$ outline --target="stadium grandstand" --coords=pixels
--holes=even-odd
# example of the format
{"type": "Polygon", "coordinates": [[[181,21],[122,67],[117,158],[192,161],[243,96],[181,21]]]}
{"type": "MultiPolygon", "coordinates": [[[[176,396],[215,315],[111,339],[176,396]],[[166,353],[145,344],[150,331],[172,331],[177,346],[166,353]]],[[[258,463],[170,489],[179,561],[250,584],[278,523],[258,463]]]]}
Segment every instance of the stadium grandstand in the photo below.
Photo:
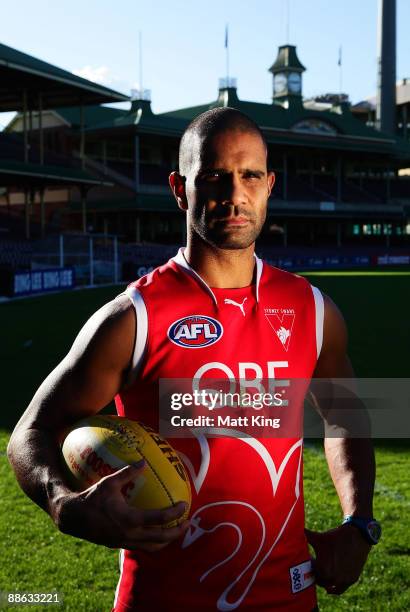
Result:
{"type": "Polygon", "coordinates": [[[268,204],[268,217],[258,248],[266,257],[286,267],[332,265],[369,265],[378,261],[404,263],[408,260],[410,237],[410,177],[406,174],[410,166],[410,144],[402,133],[391,133],[375,128],[372,121],[363,119],[350,104],[347,95],[329,95],[313,100],[304,100],[302,83],[305,70],[293,45],[282,45],[270,70],[273,78],[272,102],[268,104],[240,99],[234,79],[221,79],[217,99],[202,105],[156,114],[151,110],[150,92],[133,90],[129,110],[104,106],[106,102],[123,101],[126,97],[0,44],[0,66],[4,89],[0,91],[0,109],[18,111],[0,135],[0,227],[5,238],[20,237],[57,232],[78,232],[119,236],[119,254],[126,276],[133,276],[132,264],[149,266],[164,260],[156,245],[178,245],[185,239],[184,215],[176,206],[168,186],[168,174],[177,168],[179,139],[189,122],[201,112],[220,106],[230,106],[245,112],[260,126],[268,142],[269,165],[276,173],[276,184],[268,204]]]}
{"type": "Polygon", "coordinates": [[[81,154],[84,148],[85,114],[89,105],[126,101],[128,97],[75,75],[10,47],[0,44],[0,112],[17,111],[20,123],[18,130],[0,131],[0,284],[6,286],[12,271],[31,268],[33,247],[30,238],[43,236],[51,232],[60,232],[59,211],[60,204],[67,201],[67,194],[77,189],[81,198],[84,220],[88,192],[95,187],[109,187],[112,183],[86,167],[81,154]],[[78,109],[80,118],[78,128],[80,147],[80,157],[73,156],[72,151],[49,143],[48,110],[73,105],[78,109]]]}
{"type": "Polygon", "coordinates": [[[2,230],[6,230],[4,219],[6,213],[9,229],[15,228],[19,212],[24,211],[24,238],[31,238],[31,216],[39,221],[40,229],[44,235],[46,222],[45,211],[45,195],[48,191],[75,187],[81,192],[84,200],[88,190],[97,185],[110,184],[85,168],[82,158],[77,159],[62,147],[55,151],[48,141],[46,114],[43,109],[56,108],[75,105],[80,109],[80,152],[84,148],[84,108],[88,105],[124,101],[127,97],[7,46],[0,44],[0,112],[17,111],[20,119],[20,129],[0,132],[0,181],[2,198],[2,230]]]}

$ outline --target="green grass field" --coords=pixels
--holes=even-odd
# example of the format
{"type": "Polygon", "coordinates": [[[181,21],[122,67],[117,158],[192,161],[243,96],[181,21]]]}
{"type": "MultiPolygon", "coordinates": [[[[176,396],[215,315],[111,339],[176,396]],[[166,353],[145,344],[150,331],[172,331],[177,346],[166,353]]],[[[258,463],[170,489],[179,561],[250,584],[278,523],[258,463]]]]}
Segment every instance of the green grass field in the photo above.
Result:
{"type": "MultiPolygon", "coordinates": [[[[3,405],[0,418],[0,591],[60,591],[64,599],[63,610],[110,611],[118,575],[117,552],[62,535],[54,527],[48,516],[25,497],[18,487],[7,461],[5,452],[9,433],[41,381],[67,351],[80,327],[92,312],[120,291],[117,286],[20,300],[0,304],[1,328],[0,356],[3,379],[3,405]]],[[[410,611],[410,532],[409,443],[404,440],[394,442],[376,441],[377,479],[375,498],[375,515],[383,522],[383,541],[373,550],[360,582],[341,597],[333,598],[318,588],[320,608],[324,611],[379,610],[410,611]]],[[[344,313],[350,333],[350,352],[357,375],[365,377],[409,377],[408,348],[410,344],[410,327],[408,323],[410,300],[410,284],[407,276],[388,273],[378,276],[357,274],[310,275],[310,281],[332,297],[344,313]]],[[[311,529],[324,530],[334,527],[340,519],[338,500],[328,475],[320,443],[309,443],[305,453],[305,489],[307,525],[311,529]]],[[[31,610],[45,609],[34,605],[31,610]]]]}

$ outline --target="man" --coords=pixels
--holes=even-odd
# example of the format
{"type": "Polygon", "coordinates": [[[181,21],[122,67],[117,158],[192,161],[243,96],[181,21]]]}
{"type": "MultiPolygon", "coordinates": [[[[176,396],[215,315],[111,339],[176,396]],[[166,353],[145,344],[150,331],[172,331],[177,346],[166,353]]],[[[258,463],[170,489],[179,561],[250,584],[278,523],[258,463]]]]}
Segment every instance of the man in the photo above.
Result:
{"type": "Polygon", "coordinates": [[[202,436],[176,443],[192,476],[193,502],[190,521],[173,528],[160,527],[184,514],[183,503],[163,511],[139,511],[126,505],[120,487],[138,474],[143,466],[127,466],[83,492],[73,492],[63,478],[59,446],[65,428],[77,420],[100,411],[115,395],[118,413],[158,427],[158,379],[167,378],[235,377],[246,382],[267,378],[352,377],[352,369],[346,353],[346,328],[338,309],[303,278],[266,266],[254,254],[254,245],[265,221],[268,199],[274,184],[274,174],[267,169],[267,145],[257,125],[236,109],[218,108],[198,116],[186,130],[180,144],[179,172],[172,172],[169,183],[179,206],[187,216],[187,247],[174,258],[136,283],[92,316],[76,338],[71,351],[41,385],[13,433],[7,452],[22,489],[51,516],[58,528],[64,533],[121,550],[121,577],[116,591],[115,610],[271,610],[308,611],[316,608],[315,584],[307,541],[316,549],[315,580],[331,594],[340,594],[358,579],[370,549],[366,529],[372,517],[374,458],[369,440],[330,438],[325,441],[326,456],[344,515],[358,518],[325,533],[305,532],[301,470],[302,439],[237,439],[227,436],[209,438],[202,436]],[[213,343],[190,349],[175,342],[175,322],[200,318],[218,323],[213,343]],[[279,330],[274,326],[287,315],[288,329],[279,330]]]}

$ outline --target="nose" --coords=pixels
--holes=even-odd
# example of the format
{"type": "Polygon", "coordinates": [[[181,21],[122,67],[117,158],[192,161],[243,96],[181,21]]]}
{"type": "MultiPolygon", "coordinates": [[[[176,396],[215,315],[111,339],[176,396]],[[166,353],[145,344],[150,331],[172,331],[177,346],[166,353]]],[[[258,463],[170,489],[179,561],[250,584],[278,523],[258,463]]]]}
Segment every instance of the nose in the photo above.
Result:
{"type": "Polygon", "coordinates": [[[224,192],[223,197],[223,204],[236,206],[237,205],[244,204],[246,201],[246,195],[244,186],[240,176],[234,173],[226,174],[226,179],[224,192]]]}

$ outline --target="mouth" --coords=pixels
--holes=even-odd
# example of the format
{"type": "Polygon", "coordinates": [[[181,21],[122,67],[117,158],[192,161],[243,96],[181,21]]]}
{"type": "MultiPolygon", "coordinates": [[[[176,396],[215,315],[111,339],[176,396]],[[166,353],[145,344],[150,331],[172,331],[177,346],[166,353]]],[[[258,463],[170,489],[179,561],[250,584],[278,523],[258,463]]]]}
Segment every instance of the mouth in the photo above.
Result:
{"type": "Polygon", "coordinates": [[[249,224],[249,220],[247,217],[243,216],[238,216],[236,217],[232,217],[222,218],[218,220],[218,221],[226,226],[231,227],[240,227],[245,226],[249,224]]]}

